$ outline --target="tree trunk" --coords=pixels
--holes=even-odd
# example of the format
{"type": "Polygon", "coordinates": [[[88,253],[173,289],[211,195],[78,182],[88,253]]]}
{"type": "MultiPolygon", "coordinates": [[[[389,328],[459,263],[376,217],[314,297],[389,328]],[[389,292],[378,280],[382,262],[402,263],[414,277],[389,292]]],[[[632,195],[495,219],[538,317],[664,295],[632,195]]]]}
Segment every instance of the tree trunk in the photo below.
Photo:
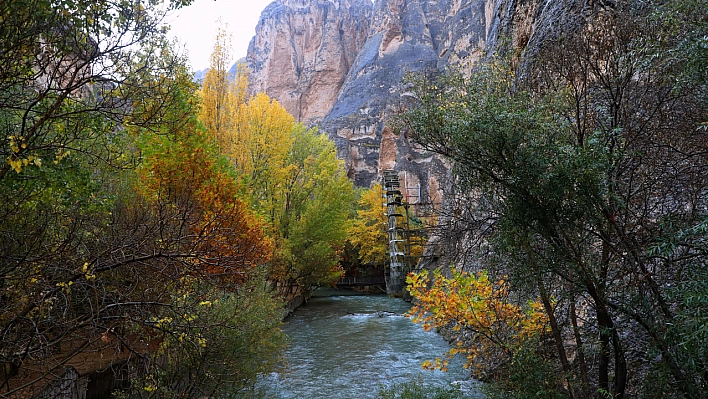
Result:
{"type": "Polygon", "coordinates": [[[626,388],[627,372],[625,357],[621,343],[610,314],[606,305],[600,298],[596,289],[592,284],[588,284],[588,290],[595,303],[596,313],[600,337],[600,359],[598,380],[600,389],[610,393],[609,386],[609,372],[610,344],[611,342],[615,357],[614,388],[612,392],[614,399],[623,399],[626,388]]]}
{"type": "Polygon", "coordinates": [[[582,384],[582,389],[583,397],[588,398],[590,395],[588,374],[587,371],[587,364],[585,360],[584,353],[583,343],[577,320],[577,314],[575,302],[575,297],[571,295],[570,302],[570,316],[576,345],[577,367],[578,367],[582,384]]]}
{"type": "Polygon", "coordinates": [[[549,322],[554,339],[556,348],[563,371],[566,376],[566,380],[568,385],[568,388],[571,398],[575,398],[571,375],[571,370],[563,343],[562,335],[555,316],[554,311],[547,292],[543,284],[541,277],[539,276],[537,281],[542,302],[544,306],[544,309],[549,319],[549,322]]]}

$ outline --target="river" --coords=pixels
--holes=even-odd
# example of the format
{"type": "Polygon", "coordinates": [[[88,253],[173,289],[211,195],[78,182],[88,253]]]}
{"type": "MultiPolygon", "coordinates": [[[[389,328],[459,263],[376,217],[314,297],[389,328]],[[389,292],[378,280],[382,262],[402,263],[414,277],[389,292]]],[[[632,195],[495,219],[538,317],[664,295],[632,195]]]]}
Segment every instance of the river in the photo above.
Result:
{"type": "Polygon", "coordinates": [[[460,384],[469,389],[471,383],[467,380],[468,372],[462,368],[461,360],[453,359],[448,372],[422,370],[421,363],[425,360],[441,356],[449,347],[442,337],[433,332],[427,332],[403,315],[410,307],[404,300],[382,296],[347,296],[315,297],[289,317],[283,327],[291,341],[285,355],[286,363],[281,372],[265,376],[260,382],[260,391],[268,398],[328,399],[345,398],[374,398],[378,389],[414,379],[427,385],[448,386],[452,383],[460,384]]]}

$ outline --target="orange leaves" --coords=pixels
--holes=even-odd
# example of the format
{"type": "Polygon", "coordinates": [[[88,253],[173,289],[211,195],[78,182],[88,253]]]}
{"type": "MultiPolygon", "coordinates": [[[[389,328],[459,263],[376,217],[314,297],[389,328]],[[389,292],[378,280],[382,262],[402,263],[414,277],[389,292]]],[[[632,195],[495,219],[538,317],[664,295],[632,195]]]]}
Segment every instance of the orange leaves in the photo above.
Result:
{"type": "Polygon", "coordinates": [[[177,250],[191,261],[185,263],[193,268],[187,273],[196,273],[218,278],[227,282],[241,282],[247,279],[254,267],[267,261],[271,253],[271,243],[263,235],[261,226],[244,202],[239,199],[238,185],[228,164],[218,162],[220,155],[206,133],[198,128],[197,123],[188,123],[167,135],[146,135],[143,140],[144,163],[140,170],[139,192],[154,202],[165,231],[169,232],[167,240],[161,239],[163,247],[171,246],[172,251],[177,250]]]}
{"type": "MultiPolygon", "coordinates": [[[[520,343],[546,330],[547,321],[542,304],[537,301],[530,301],[527,307],[523,308],[509,300],[508,286],[503,279],[492,283],[485,271],[474,275],[453,271],[451,279],[444,276],[439,270],[433,273],[432,283],[428,271],[424,270],[416,274],[412,273],[407,276],[408,290],[419,302],[407,313],[415,323],[421,323],[426,330],[449,325],[465,339],[456,342],[446,356],[451,357],[458,353],[466,355],[468,366],[473,366],[473,371],[480,375],[489,367],[505,359],[509,359],[520,343]]],[[[429,362],[424,364],[424,368],[444,369],[446,364],[437,360],[433,363],[429,362]]]]}
{"type": "Polygon", "coordinates": [[[261,226],[242,201],[237,198],[237,187],[235,181],[222,173],[218,173],[211,179],[203,184],[195,193],[196,202],[201,210],[201,218],[191,229],[199,239],[197,248],[204,258],[209,260],[204,263],[205,270],[210,274],[223,276],[232,281],[244,281],[248,276],[248,272],[258,265],[264,263],[269,259],[271,251],[271,243],[263,236],[261,226]]]}
{"type": "Polygon", "coordinates": [[[431,371],[436,370],[441,370],[445,372],[448,372],[449,361],[446,359],[437,358],[433,361],[427,360],[423,361],[421,365],[423,369],[431,371]]]}

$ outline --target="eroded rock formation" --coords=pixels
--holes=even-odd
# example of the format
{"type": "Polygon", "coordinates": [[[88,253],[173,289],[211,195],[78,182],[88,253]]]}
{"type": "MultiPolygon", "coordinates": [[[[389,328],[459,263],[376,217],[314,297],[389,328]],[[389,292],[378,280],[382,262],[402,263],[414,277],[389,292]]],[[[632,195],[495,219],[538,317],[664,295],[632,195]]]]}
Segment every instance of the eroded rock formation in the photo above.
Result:
{"type": "Polygon", "coordinates": [[[349,175],[358,186],[367,186],[379,177],[381,169],[392,168],[405,175],[409,188],[420,184],[423,203],[440,201],[440,180],[444,178],[447,168],[440,159],[415,147],[405,135],[396,135],[387,124],[388,117],[397,110],[404,101],[406,90],[402,82],[406,73],[413,72],[437,73],[449,63],[474,62],[482,56],[491,27],[492,1],[439,0],[435,1],[405,0],[378,0],[375,5],[369,37],[352,67],[336,101],[321,124],[321,128],[329,134],[337,144],[340,156],[346,161],[349,175]]]}
{"type": "Polygon", "coordinates": [[[248,54],[252,92],[264,91],[282,104],[300,121],[318,126],[336,142],[340,158],[345,160],[349,175],[358,186],[367,186],[380,178],[382,169],[393,168],[413,186],[420,184],[423,201],[439,201],[447,167],[440,159],[415,147],[405,135],[396,134],[387,123],[391,115],[405,103],[406,90],[402,82],[407,72],[437,73],[451,64],[467,68],[493,51],[502,37],[520,52],[533,51],[543,37],[550,37],[558,18],[564,15],[581,15],[584,2],[565,0],[552,2],[507,0],[374,0],[280,0],[276,0],[264,10],[248,54]]]}
{"type": "Polygon", "coordinates": [[[250,70],[250,88],[253,93],[264,92],[276,99],[298,120],[312,124],[322,119],[330,109],[351,66],[368,36],[372,10],[371,0],[276,0],[263,11],[248,51],[247,64],[250,70]]]}

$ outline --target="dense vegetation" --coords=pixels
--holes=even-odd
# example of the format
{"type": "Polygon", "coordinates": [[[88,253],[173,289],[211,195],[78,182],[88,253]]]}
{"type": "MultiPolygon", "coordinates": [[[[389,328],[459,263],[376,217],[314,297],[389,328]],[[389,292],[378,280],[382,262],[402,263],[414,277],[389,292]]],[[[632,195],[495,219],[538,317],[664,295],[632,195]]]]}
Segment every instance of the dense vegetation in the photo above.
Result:
{"type": "MultiPolygon", "coordinates": [[[[163,14],[191,1],[15,0],[0,5],[0,396],[28,397],[70,367],[85,373],[112,367],[127,382],[122,391],[127,397],[206,397],[248,391],[259,373],[273,369],[285,340],[279,328],[284,303],[312,285],[332,283],[342,272],[338,262],[345,243],[364,264],[382,262],[386,247],[379,186],[360,193],[355,219],[355,193],[329,140],[296,122],[279,104],[263,94],[248,98],[244,66],[231,77],[228,34],[218,34],[209,72],[199,85],[166,40],[163,14]]],[[[448,327],[457,339],[449,354],[465,354],[474,376],[492,382],[490,394],[502,397],[594,397],[701,398],[708,387],[708,178],[708,5],[705,0],[680,0],[665,2],[630,2],[597,8],[583,28],[570,24],[528,58],[504,49],[468,74],[451,70],[432,79],[411,77],[416,101],[399,120],[421,146],[452,160],[455,192],[441,218],[440,236],[460,250],[457,267],[466,271],[409,275],[410,292],[420,300],[412,313],[429,328],[448,327]]],[[[380,397],[457,396],[457,392],[429,392],[414,384],[381,392],[380,397]]],[[[425,368],[447,368],[445,358],[424,363],[425,368]]]]}
{"type": "MultiPolygon", "coordinates": [[[[451,325],[460,341],[451,352],[465,352],[475,376],[493,382],[492,391],[502,397],[588,397],[702,398],[708,387],[708,318],[708,228],[708,137],[706,131],[708,116],[708,2],[691,0],[667,2],[616,2],[589,15],[583,29],[572,23],[544,43],[533,57],[525,60],[512,50],[503,51],[468,74],[452,71],[435,78],[411,77],[415,102],[399,120],[425,149],[452,159],[457,201],[451,201],[440,234],[474,252],[459,254],[457,266],[467,273],[437,274],[431,284],[428,272],[409,277],[412,291],[420,300],[417,315],[432,326],[451,325]],[[542,312],[546,321],[538,327],[534,313],[542,312]]],[[[429,365],[445,368],[445,359],[429,365]]]]}
{"type": "Polygon", "coordinates": [[[327,284],[340,275],[337,254],[347,234],[354,193],[330,140],[296,123],[281,106],[264,95],[247,98],[244,76],[227,77],[228,37],[223,32],[218,36],[210,70],[201,86],[195,83],[183,60],[165,39],[164,13],[190,2],[174,0],[166,6],[162,1],[14,0],[0,4],[0,281],[0,388],[2,397],[28,397],[70,366],[82,373],[111,368],[127,382],[123,392],[131,397],[208,397],[250,388],[257,374],[272,369],[285,340],[279,329],[284,300],[313,284],[327,284]]]}

